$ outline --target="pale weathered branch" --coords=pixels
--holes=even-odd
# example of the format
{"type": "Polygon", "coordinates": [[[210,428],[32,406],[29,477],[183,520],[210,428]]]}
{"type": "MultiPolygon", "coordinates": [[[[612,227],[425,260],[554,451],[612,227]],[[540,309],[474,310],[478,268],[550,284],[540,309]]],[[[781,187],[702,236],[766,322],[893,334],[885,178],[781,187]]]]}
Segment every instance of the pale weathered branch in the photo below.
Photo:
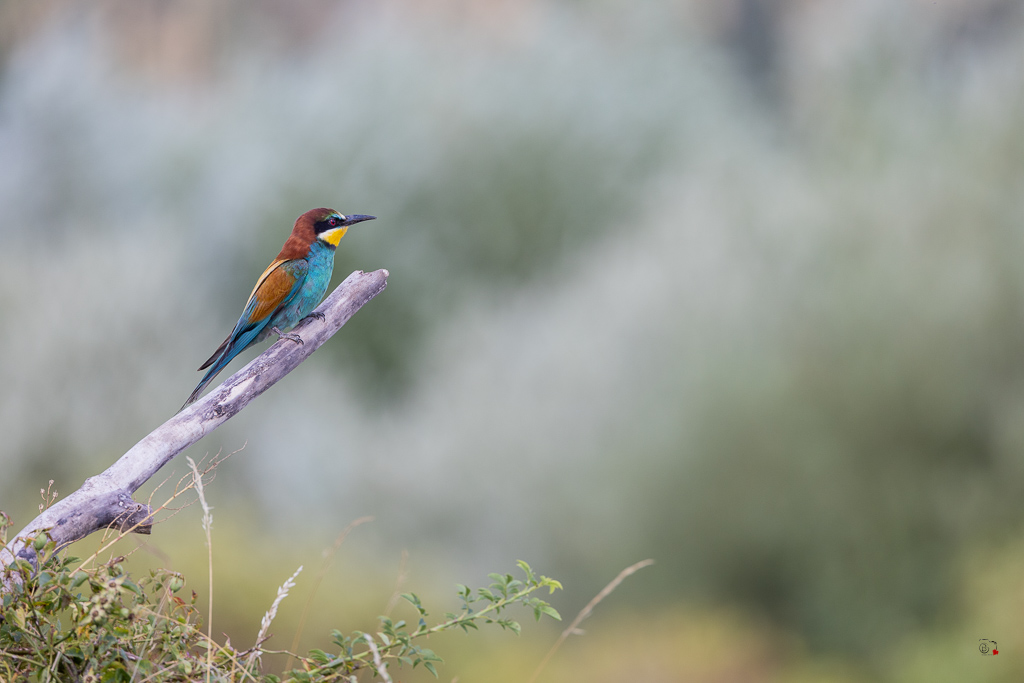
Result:
{"type": "Polygon", "coordinates": [[[130,496],[177,454],[198,441],[243,409],[247,404],[299,365],[347,322],[355,312],[386,287],[389,271],[381,269],[371,273],[354,272],[316,309],[325,319],[309,316],[294,328],[304,343],[281,339],[203,398],[177,414],[140,441],[105,471],[86,480],[78,490],[43,511],[0,551],[0,570],[19,558],[36,563],[36,553],[30,540],[45,530],[60,548],[106,527],[149,534],[152,526],[152,510],[148,505],[134,501],[130,496]]]}

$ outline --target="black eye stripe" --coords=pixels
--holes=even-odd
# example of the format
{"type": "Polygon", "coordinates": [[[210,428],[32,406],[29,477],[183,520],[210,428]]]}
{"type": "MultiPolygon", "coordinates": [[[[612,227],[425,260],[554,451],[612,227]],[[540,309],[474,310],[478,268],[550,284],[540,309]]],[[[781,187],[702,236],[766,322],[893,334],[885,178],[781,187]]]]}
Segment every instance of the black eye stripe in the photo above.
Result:
{"type": "Polygon", "coordinates": [[[314,225],[314,229],[317,234],[330,230],[343,225],[345,219],[336,215],[331,215],[320,221],[317,221],[314,225]]]}

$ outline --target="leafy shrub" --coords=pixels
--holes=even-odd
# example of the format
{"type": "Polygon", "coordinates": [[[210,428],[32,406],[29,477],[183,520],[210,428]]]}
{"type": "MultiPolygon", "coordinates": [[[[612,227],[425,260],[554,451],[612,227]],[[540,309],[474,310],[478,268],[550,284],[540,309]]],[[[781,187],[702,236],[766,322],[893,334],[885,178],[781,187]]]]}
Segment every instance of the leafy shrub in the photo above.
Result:
{"type": "MultiPolygon", "coordinates": [[[[252,648],[239,650],[230,643],[217,643],[203,633],[200,615],[195,606],[197,594],[179,596],[186,583],[182,574],[161,569],[135,582],[124,570],[124,556],[93,566],[57,552],[55,544],[43,536],[33,542],[39,557],[39,572],[25,560],[15,560],[2,576],[5,585],[0,612],[0,680],[21,681],[81,680],[85,683],[142,681],[181,682],[210,680],[227,681],[353,681],[360,675],[390,680],[387,665],[423,667],[437,676],[436,666],[443,658],[419,643],[423,637],[451,629],[477,630],[481,624],[494,624],[518,634],[521,626],[506,611],[515,604],[529,608],[538,621],[544,614],[560,620],[557,610],[534,594],[545,587],[551,592],[562,587],[558,581],[536,574],[525,561],[517,563],[524,579],[515,579],[512,574],[490,574],[491,585],[474,590],[458,584],[459,611],[446,613],[443,620],[429,626],[428,612],[417,595],[409,592],[401,596],[415,608],[418,619],[415,625],[381,616],[377,633],[332,633],[337,652],[313,650],[306,656],[297,656],[300,666],[279,676],[260,672],[261,639],[252,648]]],[[[0,521],[0,541],[11,524],[5,516],[0,521]]],[[[265,632],[277,603],[264,620],[265,632]]],[[[290,581],[279,592],[279,598],[286,596],[290,581]]]]}

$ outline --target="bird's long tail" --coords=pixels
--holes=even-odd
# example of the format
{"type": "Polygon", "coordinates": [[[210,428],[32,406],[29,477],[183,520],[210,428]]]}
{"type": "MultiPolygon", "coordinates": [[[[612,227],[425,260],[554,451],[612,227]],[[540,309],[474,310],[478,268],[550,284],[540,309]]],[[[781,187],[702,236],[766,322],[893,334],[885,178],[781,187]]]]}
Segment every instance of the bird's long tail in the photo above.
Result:
{"type": "Polygon", "coordinates": [[[218,350],[199,370],[210,367],[197,386],[179,410],[179,412],[193,403],[198,399],[204,390],[233,358],[244,349],[244,345],[230,343],[230,337],[218,350]]]}

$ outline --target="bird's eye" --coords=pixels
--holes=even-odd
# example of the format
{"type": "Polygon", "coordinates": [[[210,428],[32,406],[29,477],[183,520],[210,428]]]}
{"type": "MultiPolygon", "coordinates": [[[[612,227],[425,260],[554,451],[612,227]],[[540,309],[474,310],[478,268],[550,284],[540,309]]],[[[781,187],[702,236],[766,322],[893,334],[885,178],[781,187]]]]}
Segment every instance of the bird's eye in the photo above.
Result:
{"type": "Polygon", "coordinates": [[[328,222],[331,227],[335,227],[339,225],[339,221],[338,217],[334,216],[331,216],[328,221],[328,222]]]}

